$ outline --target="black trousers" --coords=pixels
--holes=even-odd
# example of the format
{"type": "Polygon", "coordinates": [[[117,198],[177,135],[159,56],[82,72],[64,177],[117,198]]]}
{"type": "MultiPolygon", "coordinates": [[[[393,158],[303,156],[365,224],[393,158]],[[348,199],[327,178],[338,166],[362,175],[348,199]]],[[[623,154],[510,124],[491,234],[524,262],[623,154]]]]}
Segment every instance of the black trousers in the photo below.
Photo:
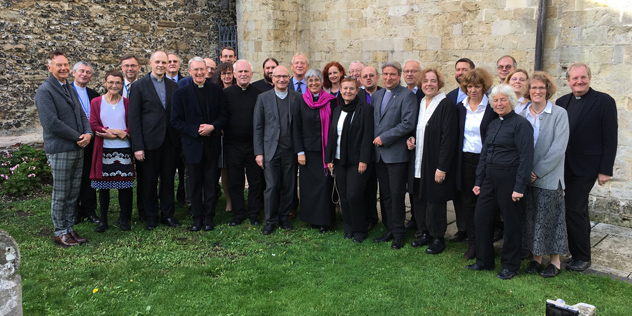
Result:
{"type": "Polygon", "coordinates": [[[457,190],[456,189],[455,194],[453,201],[454,208],[455,210],[456,224],[458,232],[467,232],[467,216],[465,213],[465,208],[463,199],[461,191],[457,190]]]}
{"type": "Polygon", "coordinates": [[[158,218],[158,210],[160,207],[160,212],[163,219],[173,217],[175,211],[174,204],[174,180],[177,154],[176,149],[168,135],[166,135],[161,147],[156,150],[145,150],[145,159],[143,163],[144,204],[148,222],[157,222],[158,218]],[[160,186],[158,186],[158,179],[160,179],[160,186]]]}
{"type": "MultiPolygon", "coordinates": [[[[126,189],[118,189],[118,198],[120,210],[120,218],[121,222],[125,222],[129,223],[131,219],[132,206],[133,202],[133,188],[126,189]]],[[[99,199],[101,218],[101,222],[108,224],[107,215],[110,203],[110,189],[99,189],[99,199]]]]}
{"type": "Polygon", "coordinates": [[[95,214],[97,206],[97,197],[96,190],[91,187],[91,182],[90,175],[93,152],[94,144],[94,136],[87,147],[85,147],[84,152],[82,175],[81,180],[80,193],[78,201],[79,205],[78,210],[79,213],[75,216],[84,217],[95,214]]]}
{"type": "Polygon", "coordinates": [[[523,200],[515,202],[511,199],[516,179],[517,167],[495,166],[487,165],[486,174],[477,203],[475,212],[476,238],[476,263],[483,268],[491,269],[495,267],[493,242],[494,222],[494,216],[499,208],[504,219],[505,229],[504,241],[501,254],[501,262],[502,268],[515,272],[519,270],[522,241],[522,226],[523,200]]]}
{"type": "Polygon", "coordinates": [[[297,172],[297,159],[295,154],[290,150],[285,150],[277,149],[274,157],[268,162],[264,162],[264,175],[266,183],[266,188],[264,192],[264,197],[265,219],[267,224],[275,224],[281,221],[287,221],[289,218],[289,214],[293,204],[293,197],[296,186],[297,172]]]}
{"type": "Polygon", "coordinates": [[[569,251],[574,259],[585,261],[591,261],[590,229],[591,231],[588,207],[588,202],[589,194],[595,184],[596,177],[580,177],[575,175],[570,168],[565,168],[565,186],[566,221],[568,237],[569,251]]]}
{"type": "MultiPolygon", "coordinates": [[[[365,211],[365,218],[367,225],[376,225],[379,221],[377,206],[378,198],[377,200],[378,184],[377,177],[374,163],[370,163],[368,166],[366,171],[367,175],[367,182],[364,194],[367,204],[365,211]]],[[[386,220],[383,216],[383,222],[386,226],[386,220]]],[[[382,213],[384,213],[384,207],[381,207],[382,213]]],[[[379,203],[383,204],[381,199],[379,203]]]]}
{"type": "Polygon", "coordinates": [[[444,238],[447,227],[447,206],[446,202],[440,203],[435,203],[423,200],[419,197],[420,183],[420,179],[415,178],[413,185],[413,194],[409,196],[413,199],[412,206],[419,232],[428,232],[434,238],[444,238]]]}
{"type": "Polygon", "coordinates": [[[262,196],[263,172],[261,168],[256,164],[253,144],[248,142],[242,143],[229,141],[224,143],[224,151],[229,177],[229,193],[231,198],[233,210],[233,216],[237,219],[244,219],[247,217],[254,220],[259,215],[262,196]],[[244,173],[247,178],[249,187],[248,190],[248,212],[245,208],[244,191],[245,184],[244,181],[244,173]]]}
{"type": "Polygon", "coordinates": [[[201,161],[195,164],[191,163],[188,164],[189,176],[189,182],[191,194],[191,208],[194,222],[204,221],[204,223],[208,223],[212,221],[215,215],[215,211],[218,195],[216,194],[217,178],[219,173],[218,162],[219,156],[211,154],[210,144],[204,143],[201,161]]]}
{"type": "Polygon", "coordinates": [[[144,200],[143,196],[144,190],[144,174],[143,163],[139,161],[134,159],[135,164],[136,184],[136,196],[137,208],[138,214],[140,219],[146,218],[146,214],[144,204],[144,200]]]}
{"type": "Polygon", "coordinates": [[[406,231],[405,226],[405,200],[408,164],[407,162],[401,163],[385,163],[382,161],[376,163],[376,172],[380,188],[381,198],[384,202],[386,217],[388,221],[387,224],[388,230],[397,238],[403,239],[406,231]]]}
{"type": "Polygon", "coordinates": [[[178,151],[178,154],[176,160],[176,164],[179,182],[176,193],[176,198],[178,202],[182,203],[186,203],[187,201],[188,192],[186,192],[187,186],[185,182],[186,162],[185,162],[183,153],[181,147],[178,151]]]}
{"type": "MultiPolygon", "coordinates": [[[[478,196],[474,194],[472,190],[475,184],[476,178],[476,169],[478,165],[480,156],[479,154],[467,153],[463,153],[462,176],[462,190],[456,193],[458,194],[462,203],[462,219],[465,224],[465,230],[467,233],[469,245],[476,245],[476,237],[475,212],[478,196]]],[[[462,231],[458,224],[458,211],[457,213],[457,226],[460,232],[462,231]]],[[[456,207],[456,198],[455,200],[455,209],[456,207]]]]}
{"type": "Polygon", "coordinates": [[[336,179],[336,183],[340,196],[343,215],[343,225],[345,234],[352,234],[356,237],[367,238],[366,210],[370,201],[365,195],[367,185],[369,181],[371,164],[368,164],[367,169],[363,174],[358,173],[358,164],[341,165],[338,160],[334,160],[334,172],[336,179]]]}

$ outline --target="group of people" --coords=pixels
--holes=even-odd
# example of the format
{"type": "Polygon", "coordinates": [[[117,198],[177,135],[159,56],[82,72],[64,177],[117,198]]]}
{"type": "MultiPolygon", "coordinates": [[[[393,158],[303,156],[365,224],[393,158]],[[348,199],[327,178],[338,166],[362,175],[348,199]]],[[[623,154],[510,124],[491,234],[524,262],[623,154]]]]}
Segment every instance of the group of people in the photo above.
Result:
{"type": "Polygon", "coordinates": [[[186,201],[193,219],[190,231],[213,230],[220,175],[233,217],[229,225],[236,226],[248,219],[252,225],[259,225],[261,205],[264,209],[263,235],[271,234],[277,227],[292,231],[292,218],[300,202],[300,220],[325,233],[335,222],[335,200],[339,200],[343,216],[344,238],[361,244],[378,222],[377,195],[379,182],[381,220],[388,230],[374,242],[391,242],[392,249],[402,249],[407,230],[415,230],[412,247],[428,246],[424,252],[437,255],[446,248],[447,201],[454,201],[458,231],[452,241],[468,240],[469,246],[463,257],[477,260],[466,268],[487,271],[495,268],[493,243],[499,227],[505,227],[499,278],[510,279],[517,274],[525,252],[532,258],[525,271],[552,278],[561,272],[560,254],[572,253],[567,269],[581,272],[590,266],[590,228],[587,197],[597,179],[600,186],[611,179],[617,144],[617,118],[615,102],[609,95],[590,89],[591,69],[583,63],[571,64],[565,76],[572,92],[552,103],[550,99],[556,92],[555,82],[546,72],[518,70],[515,58],[505,55],[497,61],[498,85],[490,73],[465,57],[455,62],[455,78],[460,86],[446,94],[444,75],[435,68],[422,68],[418,61],[386,62],[380,68],[384,88],[377,86],[380,76],[375,68],[354,60],[347,69],[335,61],[326,64],[323,70],[311,69],[307,57],[299,52],[292,57],[291,72],[272,57],[262,63],[264,78],[252,84],[252,63],[237,59],[235,50],[227,46],[221,52],[219,67],[209,58],[194,57],[188,61],[188,77],[181,77],[179,57],[156,50],[149,59],[151,73],[139,78],[140,60],[131,54],[121,58],[120,69],[109,70],[103,78],[107,93],[102,96],[86,87],[92,76],[92,66],[80,61],[73,68],[74,83],[67,84],[70,68],[64,52],[52,52],[47,63],[51,74],[37,91],[36,104],[44,132],[44,145],[54,178],[51,208],[56,243],[70,247],[87,241],[75,232],[73,226],[82,217],[99,223],[96,232],[108,230],[109,189],[119,189],[120,230],[130,230],[134,181],[136,177],[138,210],[147,230],[154,230],[159,222],[172,227],[181,226],[174,216],[176,169],[180,178],[178,201],[186,201]],[[413,214],[406,224],[405,193],[409,194],[413,214]],[[96,214],[96,188],[99,192],[100,218],[96,214]],[[550,254],[551,262],[545,266],[542,256],[550,254]],[[244,198],[245,178],[248,182],[247,204],[244,198]]]}

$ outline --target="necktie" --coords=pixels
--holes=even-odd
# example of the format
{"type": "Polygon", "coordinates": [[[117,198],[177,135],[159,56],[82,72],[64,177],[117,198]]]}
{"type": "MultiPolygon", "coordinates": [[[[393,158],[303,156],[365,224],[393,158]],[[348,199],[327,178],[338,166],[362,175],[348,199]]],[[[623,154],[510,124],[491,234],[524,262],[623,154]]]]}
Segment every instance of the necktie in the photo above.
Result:
{"type": "Polygon", "coordinates": [[[69,89],[68,84],[63,84],[62,86],[66,95],[67,96],[71,98],[70,90],[69,89]]]}
{"type": "Polygon", "coordinates": [[[302,82],[300,81],[297,82],[297,87],[296,91],[301,93],[301,94],[303,93],[301,88],[302,82]]]}
{"type": "Polygon", "coordinates": [[[385,94],[384,95],[383,99],[381,103],[381,114],[383,114],[386,107],[392,95],[392,94],[391,90],[387,90],[385,94]]]}

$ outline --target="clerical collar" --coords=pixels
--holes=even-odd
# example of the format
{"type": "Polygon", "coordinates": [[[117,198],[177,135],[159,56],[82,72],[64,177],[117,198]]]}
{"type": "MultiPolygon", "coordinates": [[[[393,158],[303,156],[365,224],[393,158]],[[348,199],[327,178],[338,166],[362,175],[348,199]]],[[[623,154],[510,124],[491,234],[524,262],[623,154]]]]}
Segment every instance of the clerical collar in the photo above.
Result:
{"type": "Polygon", "coordinates": [[[151,76],[152,80],[159,82],[159,83],[163,81],[164,79],[164,74],[162,78],[157,78],[152,71],[151,76]]]}
{"type": "Polygon", "coordinates": [[[276,96],[280,98],[281,99],[285,99],[287,97],[288,93],[288,91],[287,90],[282,92],[278,91],[279,90],[274,89],[276,96]]]}
{"type": "Polygon", "coordinates": [[[574,95],[575,99],[579,100],[582,99],[582,96],[575,96],[574,95]]]}
{"type": "Polygon", "coordinates": [[[236,85],[240,88],[241,88],[242,91],[246,91],[249,85],[249,84],[245,86],[247,87],[242,87],[238,85],[236,85]]]}
{"type": "Polygon", "coordinates": [[[202,85],[197,85],[198,88],[204,88],[204,87],[203,83],[202,85]]]}

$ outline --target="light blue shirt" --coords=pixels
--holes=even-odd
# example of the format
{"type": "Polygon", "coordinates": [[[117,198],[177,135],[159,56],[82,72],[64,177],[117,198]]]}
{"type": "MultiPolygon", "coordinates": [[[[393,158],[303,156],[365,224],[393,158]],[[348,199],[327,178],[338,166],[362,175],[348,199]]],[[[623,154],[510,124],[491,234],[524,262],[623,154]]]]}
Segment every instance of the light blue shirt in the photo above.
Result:
{"type": "Polygon", "coordinates": [[[531,124],[533,128],[534,132],[533,139],[534,137],[534,147],[536,145],[540,130],[540,117],[543,111],[544,112],[550,114],[551,114],[552,106],[552,102],[551,104],[548,100],[547,103],[544,109],[540,114],[540,115],[533,116],[532,112],[531,111],[532,103],[527,109],[526,114],[526,118],[531,124]]]}
{"type": "Polygon", "coordinates": [[[457,103],[456,101],[457,104],[462,101],[467,97],[467,94],[461,90],[460,86],[458,89],[457,103]]]}
{"type": "Polygon", "coordinates": [[[76,85],[74,81],[72,84],[78,95],[82,108],[88,119],[90,118],[90,101],[87,93],[87,89],[85,87],[83,88],[77,85],[76,85]]]}
{"type": "Polygon", "coordinates": [[[152,82],[155,88],[157,93],[164,108],[166,109],[166,89],[164,81],[165,76],[161,79],[156,78],[153,74],[153,73],[150,74],[152,82]]]}
{"type": "Polygon", "coordinates": [[[292,83],[295,91],[300,92],[301,94],[307,89],[307,85],[305,81],[305,79],[299,81],[294,77],[292,77],[292,83]],[[301,90],[298,90],[298,82],[301,82],[301,87],[300,85],[301,90]]]}

